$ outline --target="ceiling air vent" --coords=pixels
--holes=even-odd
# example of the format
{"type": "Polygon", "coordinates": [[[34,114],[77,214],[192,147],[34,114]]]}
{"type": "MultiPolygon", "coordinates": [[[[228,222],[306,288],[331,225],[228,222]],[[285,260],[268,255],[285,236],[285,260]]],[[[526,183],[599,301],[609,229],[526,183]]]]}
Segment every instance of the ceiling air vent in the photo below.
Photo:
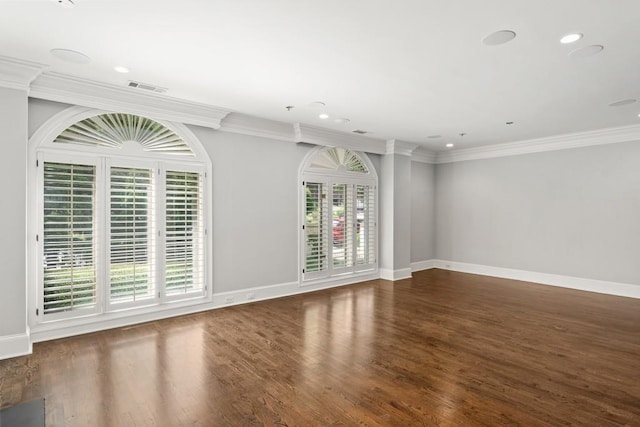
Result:
{"type": "Polygon", "coordinates": [[[352,132],[358,134],[363,135],[369,133],[366,131],[358,129],[354,129],[356,130],[352,130],[352,132]]]}
{"type": "Polygon", "coordinates": [[[169,89],[165,88],[140,82],[134,81],[129,81],[128,84],[129,87],[150,91],[158,93],[164,93],[169,89]]]}

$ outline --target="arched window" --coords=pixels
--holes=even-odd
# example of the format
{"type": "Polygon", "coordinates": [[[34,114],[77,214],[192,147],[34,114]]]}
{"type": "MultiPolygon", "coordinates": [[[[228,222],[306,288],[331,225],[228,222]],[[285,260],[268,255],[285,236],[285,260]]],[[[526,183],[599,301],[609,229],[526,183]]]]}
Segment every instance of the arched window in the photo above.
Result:
{"type": "Polygon", "coordinates": [[[35,162],[35,180],[29,185],[36,190],[29,204],[36,213],[31,225],[36,230],[37,242],[31,269],[37,290],[32,301],[36,308],[33,324],[145,306],[148,310],[170,302],[202,299],[208,296],[207,245],[208,209],[208,171],[211,165],[208,157],[193,135],[183,126],[163,123],[133,114],[101,112],[74,107],[51,120],[35,134],[30,143],[35,162]],[[61,131],[59,123],[72,119],[61,131]]]}
{"type": "Polygon", "coordinates": [[[303,190],[303,228],[302,249],[303,281],[324,279],[339,275],[352,274],[375,270],[377,266],[377,177],[374,169],[366,156],[345,148],[333,147],[313,150],[303,164],[302,172],[303,190]]]}

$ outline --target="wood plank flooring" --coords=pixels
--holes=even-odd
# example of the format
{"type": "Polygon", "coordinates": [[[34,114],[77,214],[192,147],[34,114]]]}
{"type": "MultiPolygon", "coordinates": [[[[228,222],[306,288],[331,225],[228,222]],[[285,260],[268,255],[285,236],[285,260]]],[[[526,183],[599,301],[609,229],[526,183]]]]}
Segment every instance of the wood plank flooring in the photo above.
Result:
{"type": "Polygon", "coordinates": [[[255,425],[284,426],[370,425],[375,426],[545,426],[640,426],[640,301],[494,278],[436,270],[415,273],[413,278],[393,283],[380,280],[307,294],[221,309],[198,314],[37,344],[32,355],[0,361],[0,407],[45,397],[47,426],[251,426],[255,425]]]}

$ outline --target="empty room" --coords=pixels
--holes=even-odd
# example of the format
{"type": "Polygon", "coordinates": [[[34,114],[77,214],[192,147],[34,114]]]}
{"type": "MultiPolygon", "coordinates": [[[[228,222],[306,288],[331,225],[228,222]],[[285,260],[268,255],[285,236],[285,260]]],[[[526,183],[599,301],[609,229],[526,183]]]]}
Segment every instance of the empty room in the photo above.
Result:
{"type": "Polygon", "coordinates": [[[352,426],[640,426],[640,54],[640,2],[633,0],[344,1],[259,0],[7,0],[0,2],[0,180],[5,183],[0,219],[0,426],[352,426]]]}

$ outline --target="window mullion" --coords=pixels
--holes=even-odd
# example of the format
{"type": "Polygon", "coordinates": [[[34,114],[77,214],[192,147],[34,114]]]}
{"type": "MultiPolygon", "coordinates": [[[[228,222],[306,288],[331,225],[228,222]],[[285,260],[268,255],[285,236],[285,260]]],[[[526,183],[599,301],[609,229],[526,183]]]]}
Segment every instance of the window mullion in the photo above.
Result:
{"type": "Polygon", "coordinates": [[[109,276],[110,254],[110,244],[108,236],[110,236],[109,206],[108,202],[109,186],[109,173],[110,161],[105,158],[101,158],[97,167],[97,176],[96,213],[96,236],[94,246],[94,252],[96,256],[97,269],[96,270],[96,283],[98,290],[97,295],[100,312],[104,312],[108,311],[108,301],[110,282],[109,276]]]}
{"type": "Polygon", "coordinates": [[[155,264],[155,279],[156,297],[159,302],[166,302],[166,256],[165,252],[166,242],[166,169],[163,163],[156,166],[156,183],[153,190],[156,202],[154,209],[155,214],[154,217],[156,243],[154,248],[155,264]]]}

